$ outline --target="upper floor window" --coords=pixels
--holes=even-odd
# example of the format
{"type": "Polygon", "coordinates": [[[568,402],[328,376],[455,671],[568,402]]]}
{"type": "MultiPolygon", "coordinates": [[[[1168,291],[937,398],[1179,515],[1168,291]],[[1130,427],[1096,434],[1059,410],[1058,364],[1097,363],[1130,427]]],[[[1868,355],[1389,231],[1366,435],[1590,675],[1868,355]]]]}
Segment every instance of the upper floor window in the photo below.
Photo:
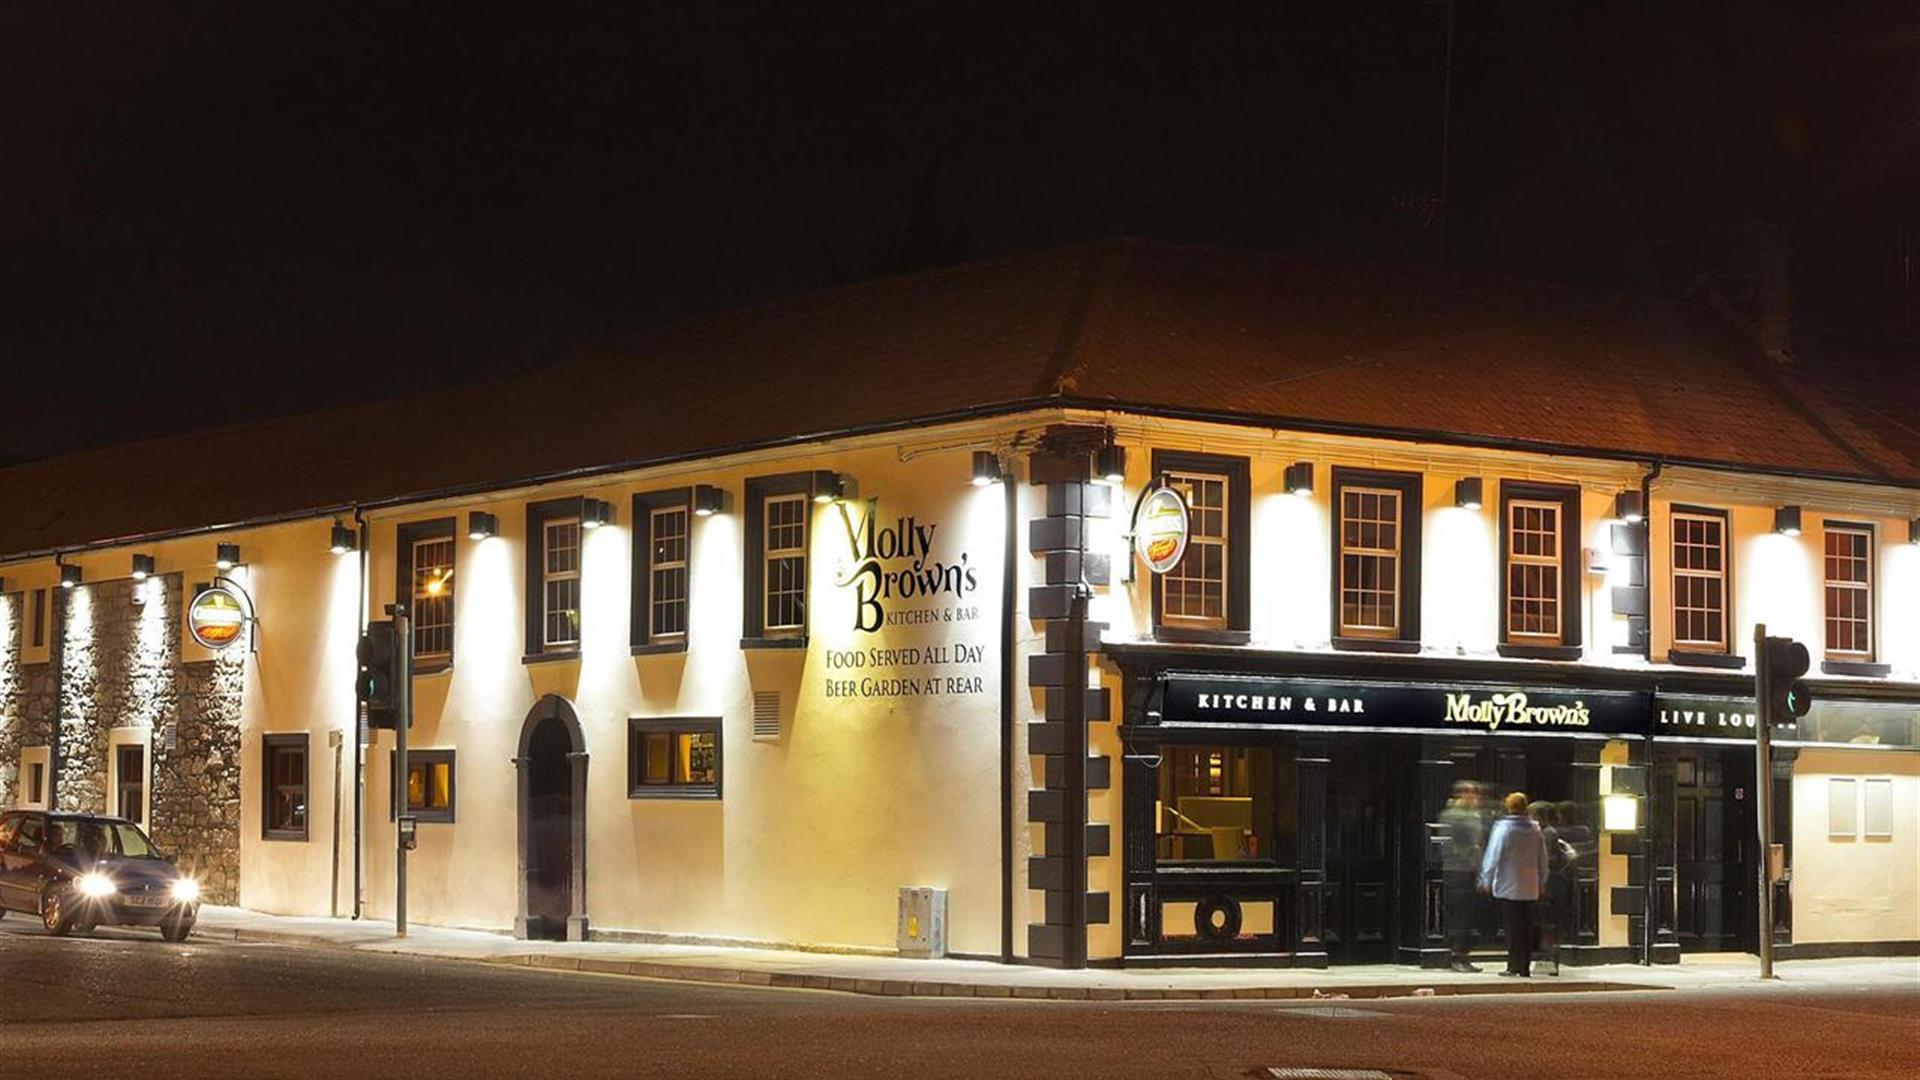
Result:
{"type": "Polygon", "coordinates": [[[1873,535],[1871,527],[1828,522],[1825,528],[1824,577],[1825,605],[1825,649],[1828,656],[1849,660],[1871,660],[1874,652],[1872,579],[1873,535]]]}
{"type": "Polygon", "coordinates": [[[1674,647],[1702,651],[1731,652],[1728,624],[1727,516],[1723,511],[1677,508],[1672,515],[1672,598],[1674,647]]]}
{"type": "Polygon", "coordinates": [[[1250,466],[1247,458],[1156,449],[1152,456],[1152,472],[1180,494],[1188,510],[1188,542],[1181,561],[1155,581],[1152,596],[1153,633],[1160,639],[1244,643],[1250,628],[1249,568],[1250,548],[1250,466]]]}
{"type": "Polygon", "coordinates": [[[1344,642],[1357,643],[1357,647],[1417,651],[1420,632],[1418,585],[1422,482],[1420,474],[1336,467],[1332,471],[1334,609],[1332,635],[1337,648],[1344,642]]]}
{"type": "Polygon", "coordinates": [[[1580,587],[1577,540],[1580,527],[1579,488],[1520,481],[1501,481],[1501,515],[1503,534],[1502,629],[1500,650],[1503,654],[1549,659],[1577,659],[1581,642],[1580,587]]]}
{"type": "Polygon", "coordinates": [[[688,628],[691,507],[688,487],[638,495],[633,498],[634,546],[631,642],[636,649],[675,650],[684,647],[688,628]]]}
{"type": "Polygon", "coordinates": [[[745,518],[743,643],[751,647],[798,647],[806,641],[809,586],[808,560],[814,507],[810,497],[811,473],[799,472],[747,480],[745,494],[745,518]]]}
{"type": "Polygon", "coordinates": [[[428,671],[452,662],[453,642],[455,550],[453,517],[399,524],[396,536],[397,563],[396,568],[397,602],[408,605],[415,663],[428,671]]]}
{"type": "Polygon", "coordinates": [[[541,581],[543,601],[542,645],[549,648],[579,645],[581,534],[581,523],[579,518],[563,518],[543,523],[543,571],[541,581]]]}

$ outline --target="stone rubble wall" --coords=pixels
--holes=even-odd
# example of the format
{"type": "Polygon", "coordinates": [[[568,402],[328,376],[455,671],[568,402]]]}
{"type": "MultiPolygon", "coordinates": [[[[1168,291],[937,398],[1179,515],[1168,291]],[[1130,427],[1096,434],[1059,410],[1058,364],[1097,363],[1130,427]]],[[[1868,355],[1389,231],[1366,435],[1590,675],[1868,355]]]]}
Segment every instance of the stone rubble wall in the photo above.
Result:
{"type": "Polygon", "coordinates": [[[181,664],[178,683],[180,707],[173,749],[167,749],[156,738],[154,787],[152,795],[153,838],[162,849],[175,855],[181,868],[199,879],[205,898],[212,903],[237,903],[239,876],[241,715],[245,646],[235,645],[212,660],[181,664]]]}

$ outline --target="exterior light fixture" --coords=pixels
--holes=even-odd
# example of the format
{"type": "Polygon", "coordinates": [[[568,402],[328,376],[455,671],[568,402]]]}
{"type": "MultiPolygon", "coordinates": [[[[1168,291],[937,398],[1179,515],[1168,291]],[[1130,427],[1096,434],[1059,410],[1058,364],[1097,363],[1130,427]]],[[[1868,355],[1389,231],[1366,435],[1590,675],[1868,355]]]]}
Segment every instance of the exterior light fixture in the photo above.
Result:
{"type": "Polygon", "coordinates": [[[1614,504],[1614,516],[1628,523],[1639,523],[1645,519],[1645,503],[1643,493],[1637,490],[1626,490],[1617,493],[1614,504]]]}
{"type": "Polygon", "coordinates": [[[498,535],[498,524],[496,514],[484,511],[471,511],[468,516],[468,538],[477,541],[498,535]]]}
{"type": "Polygon", "coordinates": [[[1124,482],[1126,466],[1126,451],[1124,447],[1110,442],[1097,449],[1095,456],[1095,471],[1098,477],[1111,485],[1117,486],[1124,482]]]}
{"type": "Polygon", "coordinates": [[[977,487],[985,487],[1000,482],[1003,478],[1002,469],[997,455],[988,450],[977,450],[972,453],[971,484],[977,487]]]}
{"type": "Polygon", "coordinates": [[[1480,509],[1483,504],[1483,477],[1462,477],[1455,482],[1455,501],[1457,507],[1468,509],[1480,509]]]}
{"type": "Polygon", "coordinates": [[[81,584],[83,577],[82,569],[78,565],[68,564],[62,564],[60,568],[60,586],[65,589],[71,589],[81,584]]]}
{"type": "Polygon", "coordinates": [[[1776,507],[1774,518],[1774,531],[1787,536],[1799,536],[1801,532],[1801,508],[1798,504],[1776,507]]]}
{"type": "Polygon", "coordinates": [[[215,565],[218,570],[225,571],[233,569],[240,561],[240,547],[237,543],[221,542],[216,545],[216,554],[215,565]]]}
{"type": "Polygon", "coordinates": [[[153,555],[137,553],[131,556],[131,577],[137,581],[143,581],[153,574],[155,569],[155,561],[153,555]]]}
{"type": "Polygon", "coordinates": [[[817,504],[826,504],[840,501],[848,497],[848,478],[841,474],[826,470],[818,470],[812,473],[810,484],[811,500],[817,504]]]}
{"type": "Polygon", "coordinates": [[[1287,466],[1284,472],[1284,486],[1289,493],[1301,497],[1311,497],[1314,489],[1314,464],[1309,461],[1300,461],[1287,466]]]}
{"type": "Polygon", "coordinates": [[[725,494],[721,488],[702,484],[694,486],[691,495],[692,510],[696,517],[709,517],[724,510],[725,494]]]}
{"type": "Polygon", "coordinates": [[[353,530],[337,519],[333,523],[331,530],[329,549],[334,555],[344,555],[357,550],[357,539],[353,530]]]}
{"type": "Polygon", "coordinates": [[[611,504],[605,500],[593,498],[585,498],[582,505],[581,524],[583,529],[595,529],[611,523],[613,519],[613,509],[611,504]]]}

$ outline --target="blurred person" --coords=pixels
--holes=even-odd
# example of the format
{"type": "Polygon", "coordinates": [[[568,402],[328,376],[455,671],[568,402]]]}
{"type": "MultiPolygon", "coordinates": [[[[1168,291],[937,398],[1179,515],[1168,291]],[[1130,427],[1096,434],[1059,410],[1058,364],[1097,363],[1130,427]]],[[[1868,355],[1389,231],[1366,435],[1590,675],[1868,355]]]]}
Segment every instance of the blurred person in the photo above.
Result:
{"type": "Polygon", "coordinates": [[[1450,966],[1455,971],[1476,972],[1480,969],[1469,961],[1478,898],[1476,882],[1484,847],[1486,824],[1482,811],[1482,792],[1479,784],[1469,781],[1459,781],[1454,784],[1452,796],[1440,815],[1439,823],[1448,842],[1443,856],[1443,878],[1445,889],[1445,930],[1451,955],[1450,966]]]}
{"type": "Polygon", "coordinates": [[[1542,800],[1527,805],[1527,815],[1539,828],[1547,853],[1548,874],[1542,885],[1542,896],[1533,908],[1538,952],[1551,967],[1548,974],[1558,976],[1560,963],[1560,937],[1567,900],[1571,897],[1571,851],[1558,832],[1558,808],[1556,804],[1542,800]]]}
{"type": "Polygon", "coordinates": [[[1530,977],[1533,936],[1531,911],[1542,895],[1542,888],[1549,874],[1547,848],[1539,825],[1527,815],[1528,800],[1524,793],[1514,792],[1505,797],[1504,814],[1495,821],[1485,849],[1477,881],[1479,889],[1492,895],[1502,912],[1508,943],[1508,962],[1502,976],[1530,977]]]}

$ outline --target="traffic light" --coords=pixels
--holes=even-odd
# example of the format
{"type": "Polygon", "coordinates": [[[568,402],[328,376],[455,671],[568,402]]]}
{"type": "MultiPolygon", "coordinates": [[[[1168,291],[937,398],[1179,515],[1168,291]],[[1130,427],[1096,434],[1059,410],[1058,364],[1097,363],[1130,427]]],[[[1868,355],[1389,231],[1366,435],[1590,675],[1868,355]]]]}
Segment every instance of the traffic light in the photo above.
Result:
{"type": "Polygon", "coordinates": [[[1764,684],[1761,689],[1770,705],[1770,715],[1774,723],[1786,723],[1805,715],[1811,706],[1812,696],[1810,689],[1801,679],[1810,669],[1810,655],[1804,645],[1790,638],[1769,636],[1764,639],[1760,670],[1764,672],[1764,684]]]}
{"type": "Polygon", "coordinates": [[[367,706],[369,726],[373,728],[390,728],[394,727],[395,689],[401,677],[402,660],[399,641],[392,621],[370,622],[359,642],[357,652],[359,667],[356,683],[356,695],[367,706]]]}

